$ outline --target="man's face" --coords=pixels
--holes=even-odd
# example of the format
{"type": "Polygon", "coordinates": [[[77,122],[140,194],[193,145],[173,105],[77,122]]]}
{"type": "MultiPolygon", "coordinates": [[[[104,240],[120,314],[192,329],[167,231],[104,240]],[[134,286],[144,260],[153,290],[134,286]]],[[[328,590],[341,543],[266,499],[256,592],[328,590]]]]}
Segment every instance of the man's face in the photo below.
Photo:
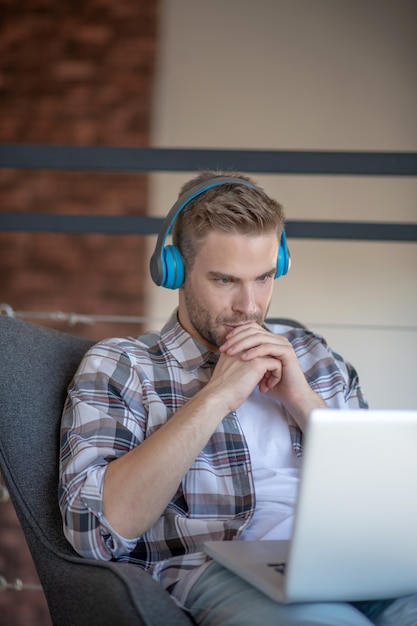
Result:
{"type": "Polygon", "coordinates": [[[179,321],[190,334],[212,350],[216,350],[224,341],[226,336],[234,326],[253,320],[262,325],[268,310],[272,294],[278,250],[278,237],[276,233],[252,236],[211,231],[199,249],[193,267],[186,272],[186,278],[179,295],[179,321]]]}

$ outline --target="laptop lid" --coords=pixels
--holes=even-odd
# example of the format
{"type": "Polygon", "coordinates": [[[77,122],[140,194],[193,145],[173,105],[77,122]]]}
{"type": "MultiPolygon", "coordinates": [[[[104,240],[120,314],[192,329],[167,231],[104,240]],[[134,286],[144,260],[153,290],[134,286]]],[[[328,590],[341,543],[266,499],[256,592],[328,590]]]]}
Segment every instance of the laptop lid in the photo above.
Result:
{"type": "MultiPolygon", "coordinates": [[[[294,529],[285,569],[277,567],[275,573],[278,586],[283,585],[278,600],[288,602],[359,600],[401,596],[417,592],[417,411],[345,410],[321,409],[312,413],[306,435],[294,529]]],[[[245,559],[246,544],[243,540],[240,544],[241,558],[245,559]]],[[[264,566],[270,580],[272,568],[269,563],[264,566]]],[[[269,559],[273,554],[273,544],[278,542],[270,542],[269,559]]],[[[223,565],[227,556],[223,548],[223,565]]]]}

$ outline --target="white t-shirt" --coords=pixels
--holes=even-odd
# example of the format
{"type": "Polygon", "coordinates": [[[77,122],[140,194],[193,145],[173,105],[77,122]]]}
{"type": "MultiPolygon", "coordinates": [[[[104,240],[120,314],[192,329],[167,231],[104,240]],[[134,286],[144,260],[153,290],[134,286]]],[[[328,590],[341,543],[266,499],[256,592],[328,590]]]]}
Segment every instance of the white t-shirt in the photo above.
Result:
{"type": "Polygon", "coordinates": [[[237,415],[246,439],[251,457],[256,497],[256,510],[250,525],[240,536],[241,540],[258,539],[289,539],[292,533],[294,517],[294,511],[298,488],[300,461],[293,449],[287,420],[279,404],[267,395],[261,393],[257,387],[237,411],[237,415]]]}

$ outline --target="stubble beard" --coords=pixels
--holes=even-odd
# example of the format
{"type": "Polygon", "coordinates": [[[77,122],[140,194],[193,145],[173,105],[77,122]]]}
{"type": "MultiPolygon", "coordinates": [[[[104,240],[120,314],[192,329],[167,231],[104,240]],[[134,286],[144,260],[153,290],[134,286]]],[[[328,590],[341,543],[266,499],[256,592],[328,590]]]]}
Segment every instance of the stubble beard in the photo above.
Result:
{"type": "Polygon", "coordinates": [[[236,317],[230,317],[218,316],[213,319],[205,308],[201,306],[197,299],[194,296],[192,290],[189,285],[185,284],[184,289],[185,304],[187,309],[188,316],[192,325],[197,332],[205,341],[214,346],[219,347],[224,343],[227,332],[224,327],[231,326],[248,322],[255,322],[262,326],[265,317],[260,313],[258,315],[249,317],[245,316],[236,317]]]}

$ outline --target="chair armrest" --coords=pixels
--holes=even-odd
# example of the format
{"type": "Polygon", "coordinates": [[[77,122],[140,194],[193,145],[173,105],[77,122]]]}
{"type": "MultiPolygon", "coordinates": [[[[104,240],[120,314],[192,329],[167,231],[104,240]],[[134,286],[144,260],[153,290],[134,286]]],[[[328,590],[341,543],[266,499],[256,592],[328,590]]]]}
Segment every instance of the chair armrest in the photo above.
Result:
{"type": "Polygon", "coordinates": [[[104,626],[168,626],[189,626],[194,623],[173,601],[165,590],[145,572],[132,565],[112,562],[87,560],[75,557],[60,562],[53,575],[49,575],[47,580],[42,580],[53,623],[60,626],[90,626],[95,623],[104,626]]]}

